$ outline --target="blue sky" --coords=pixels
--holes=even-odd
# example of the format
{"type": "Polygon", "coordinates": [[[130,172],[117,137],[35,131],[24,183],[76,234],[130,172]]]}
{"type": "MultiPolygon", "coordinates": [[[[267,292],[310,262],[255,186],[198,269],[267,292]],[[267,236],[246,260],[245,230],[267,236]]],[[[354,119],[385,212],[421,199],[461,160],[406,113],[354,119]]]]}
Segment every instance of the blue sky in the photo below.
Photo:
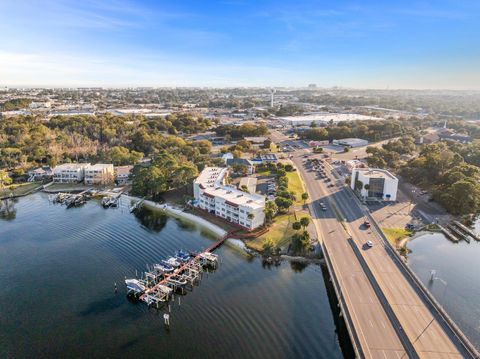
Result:
{"type": "Polygon", "coordinates": [[[0,86],[302,86],[313,83],[323,87],[338,86],[365,88],[431,88],[480,89],[480,2],[460,0],[414,1],[345,1],[341,0],[315,1],[179,0],[175,1],[153,0],[0,0],[0,86]]]}

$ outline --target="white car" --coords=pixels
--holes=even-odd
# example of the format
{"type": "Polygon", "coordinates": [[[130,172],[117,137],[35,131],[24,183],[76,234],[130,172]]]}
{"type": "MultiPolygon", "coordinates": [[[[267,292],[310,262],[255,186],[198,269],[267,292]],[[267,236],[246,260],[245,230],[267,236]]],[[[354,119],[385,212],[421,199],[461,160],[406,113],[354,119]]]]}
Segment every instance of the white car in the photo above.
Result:
{"type": "Polygon", "coordinates": [[[373,244],[370,240],[366,242],[366,245],[371,248],[372,246],[373,248],[373,244]]]}

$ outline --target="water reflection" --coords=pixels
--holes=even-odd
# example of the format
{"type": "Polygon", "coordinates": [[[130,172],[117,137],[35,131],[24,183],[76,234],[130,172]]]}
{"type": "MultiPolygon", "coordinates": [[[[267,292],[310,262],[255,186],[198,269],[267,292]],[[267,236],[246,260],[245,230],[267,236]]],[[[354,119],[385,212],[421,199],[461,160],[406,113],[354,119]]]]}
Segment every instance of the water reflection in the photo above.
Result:
{"type": "Polygon", "coordinates": [[[298,272],[298,273],[302,272],[307,268],[309,264],[307,262],[303,262],[291,261],[290,264],[291,268],[294,272],[298,272]]]}
{"type": "Polygon", "coordinates": [[[16,215],[17,211],[15,207],[15,205],[18,201],[18,199],[13,198],[13,199],[0,200],[0,219],[8,220],[12,220],[16,218],[16,215]]]}
{"type": "Polygon", "coordinates": [[[143,206],[135,211],[135,216],[139,223],[140,223],[146,228],[155,232],[160,232],[165,226],[168,220],[168,216],[162,211],[149,208],[145,206],[143,206]]]}

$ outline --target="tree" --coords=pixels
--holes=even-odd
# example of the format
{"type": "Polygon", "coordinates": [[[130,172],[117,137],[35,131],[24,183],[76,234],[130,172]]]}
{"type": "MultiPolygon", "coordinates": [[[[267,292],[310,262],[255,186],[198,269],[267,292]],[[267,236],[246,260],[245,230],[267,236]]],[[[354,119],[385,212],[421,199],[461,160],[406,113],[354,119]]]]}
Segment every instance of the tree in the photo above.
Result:
{"type": "Polygon", "coordinates": [[[300,223],[304,230],[307,228],[310,222],[310,219],[307,217],[303,217],[300,219],[300,223]]]}
{"type": "Polygon", "coordinates": [[[282,197],[276,197],[275,200],[276,205],[278,206],[279,210],[284,212],[288,212],[289,208],[293,205],[293,201],[291,199],[282,197]]]}
{"type": "Polygon", "coordinates": [[[278,212],[278,207],[276,203],[272,201],[267,201],[265,205],[264,214],[265,212],[265,219],[267,224],[271,223],[278,212]]]}
{"type": "Polygon", "coordinates": [[[351,149],[347,146],[345,146],[343,151],[344,153],[348,153],[350,150],[351,149]]]}
{"type": "Polygon", "coordinates": [[[307,192],[303,192],[305,193],[302,193],[301,197],[304,202],[304,206],[305,205],[307,200],[308,200],[309,196],[307,192]]]}
{"type": "Polygon", "coordinates": [[[297,222],[293,222],[292,227],[293,229],[298,231],[299,230],[303,227],[302,226],[300,222],[296,221],[297,222]]]}
{"type": "Polygon", "coordinates": [[[7,186],[11,184],[12,183],[12,179],[11,179],[6,171],[2,170],[0,170],[0,189],[4,190],[4,186],[7,186]]]}

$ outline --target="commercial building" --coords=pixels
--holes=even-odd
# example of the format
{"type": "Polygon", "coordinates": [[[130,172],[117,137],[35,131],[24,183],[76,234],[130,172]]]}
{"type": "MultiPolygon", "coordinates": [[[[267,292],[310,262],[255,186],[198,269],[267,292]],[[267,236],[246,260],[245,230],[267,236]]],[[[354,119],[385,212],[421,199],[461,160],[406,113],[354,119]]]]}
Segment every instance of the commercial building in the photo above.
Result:
{"type": "Polygon", "coordinates": [[[356,138],[344,138],[346,139],[342,139],[334,140],[332,142],[334,145],[350,147],[352,148],[355,147],[360,147],[367,146],[369,142],[367,140],[356,138]]]}
{"type": "Polygon", "coordinates": [[[353,168],[351,179],[351,188],[354,190],[359,191],[362,197],[367,198],[375,198],[387,201],[396,201],[398,185],[398,179],[392,174],[389,171],[381,169],[361,168],[353,168]]]}
{"type": "Polygon", "coordinates": [[[85,176],[84,180],[86,185],[103,185],[113,183],[115,176],[114,168],[113,164],[96,164],[91,166],[87,166],[85,169],[85,176]]]}
{"type": "Polygon", "coordinates": [[[261,154],[254,160],[256,160],[263,164],[270,163],[276,163],[278,162],[278,158],[276,154],[272,153],[268,153],[266,154],[261,154]]]}
{"type": "Polygon", "coordinates": [[[334,123],[343,122],[371,120],[382,120],[382,118],[375,117],[356,114],[330,113],[318,113],[316,114],[312,114],[297,116],[293,116],[281,117],[280,120],[284,125],[291,126],[310,126],[312,123],[319,126],[326,125],[332,122],[334,123]]]}
{"type": "Polygon", "coordinates": [[[350,173],[352,172],[354,168],[365,168],[367,167],[364,162],[361,161],[356,159],[352,159],[345,162],[345,165],[350,173]]]}
{"type": "Polygon", "coordinates": [[[88,163],[65,163],[67,164],[62,164],[55,167],[53,171],[53,181],[56,183],[78,183],[83,181],[85,176],[85,168],[91,165],[88,163]]]}
{"type": "Polygon", "coordinates": [[[194,182],[193,186],[194,194],[194,205],[208,212],[224,219],[230,222],[246,228],[252,230],[263,225],[265,220],[265,216],[263,211],[265,207],[265,197],[257,194],[251,194],[243,192],[231,186],[225,185],[225,181],[228,174],[227,168],[215,167],[206,167],[197,178],[194,182]]]}

